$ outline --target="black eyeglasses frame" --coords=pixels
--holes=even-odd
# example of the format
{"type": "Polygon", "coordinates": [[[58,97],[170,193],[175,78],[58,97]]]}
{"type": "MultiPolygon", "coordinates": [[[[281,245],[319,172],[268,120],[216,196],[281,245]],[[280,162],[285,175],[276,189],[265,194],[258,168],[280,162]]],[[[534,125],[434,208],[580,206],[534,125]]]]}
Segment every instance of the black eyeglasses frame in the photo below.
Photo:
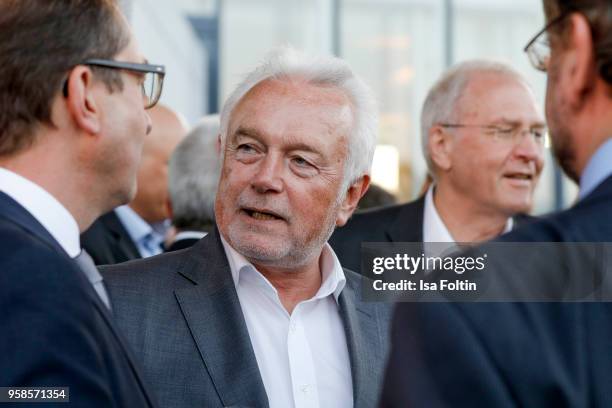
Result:
{"type": "Polygon", "coordinates": [[[531,63],[534,68],[541,71],[546,72],[546,67],[540,67],[537,63],[536,64],[531,56],[533,52],[531,50],[534,45],[543,34],[548,32],[551,28],[566,18],[570,14],[575,11],[570,9],[563,12],[553,19],[540,30],[536,33],[523,49],[523,50],[528,56],[531,63]]]}
{"type": "MultiPolygon", "coordinates": [[[[160,79],[159,90],[148,103],[145,107],[145,109],[149,109],[156,105],[161,95],[163,87],[163,83],[165,75],[165,66],[143,63],[126,62],[107,59],[92,59],[87,59],[78,65],[86,65],[105,68],[124,70],[145,74],[150,73],[158,75],[160,79]]],[[[63,92],[64,96],[68,96],[67,81],[66,79],[63,88],[63,92]]]]}

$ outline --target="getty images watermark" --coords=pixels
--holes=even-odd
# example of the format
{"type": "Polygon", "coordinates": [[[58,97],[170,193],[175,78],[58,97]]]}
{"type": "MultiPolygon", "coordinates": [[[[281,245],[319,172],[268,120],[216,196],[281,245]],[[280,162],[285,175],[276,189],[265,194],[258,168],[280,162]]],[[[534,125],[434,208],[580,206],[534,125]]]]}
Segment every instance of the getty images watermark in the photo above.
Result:
{"type": "Polygon", "coordinates": [[[407,253],[397,253],[393,257],[374,257],[372,261],[372,273],[377,276],[389,271],[400,271],[413,276],[420,274],[420,278],[415,280],[407,279],[401,279],[397,282],[387,282],[382,279],[375,279],[372,283],[373,290],[379,291],[477,291],[478,283],[465,279],[443,279],[437,280],[427,279],[427,272],[438,271],[453,272],[457,275],[462,275],[466,272],[485,270],[486,253],[481,256],[427,256],[423,252],[419,257],[412,256],[407,253]]]}
{"type": "Polygon", "coordinates": [[[482,245],[438,243],[362,243],[362,294],[365,300],[374,301],[435,302],[440,301],[485,302],[527,301],[531,302],[546,301],[612,301],[612,243],[526,243],[493,242],[482,245]]]}

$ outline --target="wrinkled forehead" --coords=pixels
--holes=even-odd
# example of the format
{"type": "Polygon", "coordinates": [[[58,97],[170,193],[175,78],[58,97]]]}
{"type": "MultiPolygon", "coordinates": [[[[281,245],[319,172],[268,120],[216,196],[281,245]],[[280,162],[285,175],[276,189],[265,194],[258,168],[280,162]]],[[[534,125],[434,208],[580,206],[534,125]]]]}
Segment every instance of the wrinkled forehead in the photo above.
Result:
{"type": "Polygon", "coordinates": [[[269,79],[259,83],[244,96],[233,111],[230,120],[230,137],[240,125],[259,129],[263,132],[273,133],[277,132],[292,133],[307,132],[332,134],[340,132],[348,136],[353,120],[353,113],[349,99],[343,91],[336,87],[328,86],[322,86],[294,79],[290,80],[269,79]]]}
{"type": "Polygon", "coordinates": [[[246,98],[267,98],[271,96],[284,97],[288,100],[306,105],[331,106],[339,106],[350,105],[350,100],[344,91],[338,87],[328,84],[324,84],[314,83],[300,77],[287,77],[285,78],[269,78],[262,81],[249,90],[241,100],[239,104],[244,102],[246,98]]]}

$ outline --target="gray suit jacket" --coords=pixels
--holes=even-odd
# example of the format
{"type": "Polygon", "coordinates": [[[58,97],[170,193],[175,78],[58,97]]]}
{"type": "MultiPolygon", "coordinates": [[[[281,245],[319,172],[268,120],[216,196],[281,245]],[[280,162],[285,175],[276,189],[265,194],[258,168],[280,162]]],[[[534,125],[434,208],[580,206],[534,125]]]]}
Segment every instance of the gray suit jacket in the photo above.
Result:
{"type": "MultiPolygon", "coordinates": [[[[145,376],[157,395],[160,405],[164,407],[268,407],[268,401],[226,257],[217,229],[190,248],[145,259],[102,268],[118,326],[123,330],[144,368],[145,376]]],[[[347,283],[339,298],[340,313],[346,334],[351,362],[355,407],[367,408],[375,406],[380,390],[388,348],[388,335],[390,320],[390,309],[388,304],[361,302],[360,297],[361,276],[345,269],[347,283]]]]}

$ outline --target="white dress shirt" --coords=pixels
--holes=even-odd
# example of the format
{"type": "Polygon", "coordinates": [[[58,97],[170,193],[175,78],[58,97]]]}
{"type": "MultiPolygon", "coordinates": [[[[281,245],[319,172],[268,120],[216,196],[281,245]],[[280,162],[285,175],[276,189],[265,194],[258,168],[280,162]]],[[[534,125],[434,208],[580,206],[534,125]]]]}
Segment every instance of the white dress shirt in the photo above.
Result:
{"type": "MultiPolygon", "coordinates": [[[[423,242],[428,243],[449,243],[449,245],[437,244],[428,246],[424,244],[426,256],[438,256],[454,247],[455,240],[452,236],[438,212],[433,199],[433,194],[434,186],[431,186],[426,193],[424,208],[423,223],[423,242]]],[[[503,233],[511,231],[514,223],[512,217],[507,220],[503,233]]]]}
{"type": "Polygon", "coordinates": [[[4,168],[0,167],[0,190],[12,198],[23,207],[42,225],[67,253],[72,259],[80,254],[81,250],[78,224],[70,212],[53,196],[40,186],[18,174],[4,168]]]}
{"type": "Polygon", "coordinates": [[[350,362],[346,338],[338,308],[338,298],[346,283],[346,279],[336,255],[327,243],[324,248],[320,260],[322,283],[317,293],[310,299],[298,303],[290,315],[282,304],[275,288],[255,267],[229,245],[222,237],[223,244],[260,372],[269,402],[270,408],[292,408],[321,407],[348,408],[353,406],[353,392],[350,362]]]}
{"type": "Polygon", "coordinates": [[[18,174],[4,168],[0,167],[0,190],[12,198],[29,212],[49,233],[58,243],[70,257],[74,259],[105,305],[110,309],[109,299],[102,281],[102,277],[87,253],[81,253],[79,227],[74,217],[56,198],[40,186],[18,174]]]}
{"type": "Polygon", "coordinates": [[[206,232],[196,231],[182,231],[178,233],[177,233],[175,237],[174,238],[174,242],[181,240],[188,239],[198,239],[198,240],[206,236],[207,234],[206,232]]]}

